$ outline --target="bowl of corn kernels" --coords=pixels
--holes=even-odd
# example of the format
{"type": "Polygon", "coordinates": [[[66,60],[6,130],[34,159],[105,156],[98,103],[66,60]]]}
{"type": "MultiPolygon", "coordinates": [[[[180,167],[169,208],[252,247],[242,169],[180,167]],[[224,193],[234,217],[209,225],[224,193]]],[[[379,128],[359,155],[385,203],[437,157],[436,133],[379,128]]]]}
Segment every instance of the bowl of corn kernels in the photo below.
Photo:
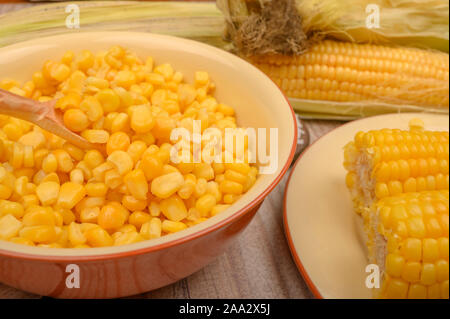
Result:
{"type": "Polygon", "coordinates": [[[290,165],[296,147],[296,121],[292,109],[275,84],[250,64],[227,52],[194,41],[145,33],[97,32],[54,36],[15,44],[0,49],[0,88],[42,102],[53,101],[66,127],[93,143],[101,145],[105,151],[79,148],[33,124],[10,116],[0,115],[0,282],[32,293],[60,298],[113,298],[143,293],[172,283],[197,271],[218,256],[249,223],[264,199],[278,183],[290,165]],[[212,130],[225,139],[228,131],[248,132],[250,128],[257,133],[258,149],[246,134],[242,145],[231,137],[231,144],[218,144],[219,156],[210,161],[204,153],[206,133],[212,130]],[[193,138],[183,144],[172,135],[177,129],[193,138]],[[181,153],[180,145],[188,147],[187,159],[175,160],[173,156],[181,153]]]}

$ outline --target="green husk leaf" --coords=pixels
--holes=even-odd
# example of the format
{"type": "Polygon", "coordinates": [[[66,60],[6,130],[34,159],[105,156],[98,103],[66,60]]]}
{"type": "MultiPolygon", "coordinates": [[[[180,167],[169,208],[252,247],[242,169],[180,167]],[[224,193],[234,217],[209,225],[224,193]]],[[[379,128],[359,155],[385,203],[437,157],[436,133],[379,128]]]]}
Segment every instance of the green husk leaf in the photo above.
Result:
{"type": "Polygon", "coordinates": [[[223,16],[213,3],[153,2],[121,1],[80,1],[71,3],[80,6],[80,29],[68,29],[65,24],[67,16],[65,9],[68,3],[57,3],[35,6],[6,14],[0,16],[0,47],[17,42],[33,38],[73,32],[100,31],[132,31],[151,32],[188,38],[200,41],[224,48],[228,45],[223,39],[223,32],[225,23],[223,16]]]}
{"type": "Polygon", "coordinates": [[[301,99],[289,98],[290,103],[294,110],[302,116],[326,119],[347,119],[347,120],[389,113],[404,113],[411,112],[420,113],[422,112],[448,115],[448,108],[443,108],[423,107],[411,105],[401,105],[385,103],[377,101],[349,102],[339,102],[301,99]]]}

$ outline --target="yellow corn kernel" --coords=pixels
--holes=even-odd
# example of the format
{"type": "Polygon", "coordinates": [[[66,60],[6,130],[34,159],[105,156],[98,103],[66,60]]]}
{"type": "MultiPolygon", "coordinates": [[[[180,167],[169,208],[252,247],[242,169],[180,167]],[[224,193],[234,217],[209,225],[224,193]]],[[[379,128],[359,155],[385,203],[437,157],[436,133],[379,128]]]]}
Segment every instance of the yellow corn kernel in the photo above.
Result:
{"type": "Polygon", "coordinates": [[[13,123],[9,123],[5,125],[4,125],[2,129],[3,131],[6,135],[9,140],[13,141],[17,141],[23,134],[22,129],[17,125],[13,123]]]}
{"type": "Polygon", "coordinates": [[[85,71],[93,66],[94,62],[94,56],[91,52],[87,50],[83,50],[77,60],[77,66],[80,70],[85,71]]]}
{"type": "Polygon", "coordinates": [[[164,220],[162,223],[162,231],[166,233],[173,233],[181,231],[187,228],[187,225],[181,222],[174,221],[168,220],[164,220]]]}
{"type": "Polygon", "coordinates": [[[425,286],[418,284],[411,284],[408,293],[408,299],[427,299],[427,289],[425,286]]]}
{"type": "Polygon", "coordinates": [[[135,142],[131,143],[127,149],[127,153],[129,154],[132,159],[134,163],[137,163],[141,158],[147,148],[146,144],[144,142],[140,141],[133,141],[135,142]]]}
{"type": "Polygon", "coordinates": [[[387,299],[406,299],[408,291],[408,284],[402,280],[398,279],[391,279],[388,283],[386,287],[385,295],[387,299]]]}
{"type": "Polygon", "coordinates": [[[123,226],[118,229],[118,232],[123,233],[137,232],[137,228],[133,225],[129,224],[127,224],[123,226]]]}
{"type": "Polygon", "coordinates": [[[246,192],[256,183],[257,177],[253,175],[249,175],[247,178],[246,182],[244,184],[244,193],[246,192]]]}
{"type": "Polygon", "coordinates": [[[116,132],[111,135],[107,143],[107,154],[109,155],[113,153],[115,151],[127,151],[130,145],[130,139],[128,135],[126,133],[122,132],[116,132]]]}
{"type": "Polygon", "coordinates": [[[146,239],[152,239],[161,237],[162,229],[162,223],[160,219],[158,218],[152,218],[150,221],[142,225],[140,231],[141,236],[146,239]]]}
{"type": "Polygon", "coordinates": [[[64,151],[66,151],[70,156],[71,157],[77,161],[82,161],[85,155],[85,151],[69,143],[65,143],[63,146],[64,151]]]}
{"type": "Polygon", "coordinates": [[[202,217],[209,217],[209,215],[214,206],[215,206],[217,202],[215,196],[214,196],[210,194],[205,194],[196,201],[196,206],[195,204],[196,209],[200,212],[202,217]]]}
{"type": "Polygon", "coordinates": [[[60,188],[59,195],[57,201],[57,205],[63,208],[71,209],[80,201],[81,201],[86,194],[85,188],[81,185],[76,183],[70,182],[65,182],[60,188]]]}
{"type": "Polygon", "coordinates": [[[22,220],[24,226],[38,226],[42,225],[55,226],[55,217],[51,208],[47,207],[36,206],[28,208],[22,220]]]}
{"type": "Polygon", "coordinates": [[[91,76],[86,79],[86,85],[94,87],[98,89],[105,89],[109,87],[109,83],[107,80],[96,77],[91,76]]]}
{"type": "Polygon", "coordinates": [[[217,108],[217,111],[225,115],[226,116],[233,116],[234,114],[234,109],[231,107],[227,105],[223,104],[219,104],[217,108]]]}
{"type": "Polygon", "coordinates": [[[0,184],[0,199],[6,199],[10,198],[10,197],[12,193],[12,189],[5,185],[0,184]]]}
{"type": "Polygon", "coordinates": [[[175,193],[181,188],[184,183],[184,179],[182,175],[178,172],[172,173],[160,176],[154,179],[151,184],[151,190],[152,194],[158,197],[163,199],[168,198],[175,193]]]}
{"type": "Polygon", "coordinates": [[[155,122],[150,110],[150,107],[146,105],[140,105],[133,107],[133,108],[131,112],[131,127],[135,132],[140,133],[146,133],[150,131],[154,126],[155,122]]]}
{"type": "Polygon", "coordinates": [[[31,206],[40,204],[39,203],[39,200],[37,196],[34,194],[28,194],[30,195],[26,195],[22,196],[21,201],[21,203],[25,209],[26,209],[31,206]]]}
{"type": "Polygon", "coordinates": [[[105,171],[104,181],[107,186],[112,189],[116,189],[117,188],[122,184],[123,180],[122,176],[119,174],[118,170],[114,168],[106,172],[105,171]]]}
{"type": "Polygon", "coordinates": [[[130,195],[126,195],[122,197],[122,205],[131,211],[140,211],[144,210],[147,206],[147,200],[140,200],[130,195]]]}
{"type": "Polygon", "coordinates": [[[84,130],[88,127],[89,123],[88,117],[87,116],[82,110],[78,109],[68,109],[64,114],[63,118],[65,126],[74,132],[80,132],[84,130]]]}
{"type": "Polygon", "coordinates": [[[10,159],[10,163],[13,168],[17,169],[22,167],[23,163],[24,151],[24,146],[19,143],[14,143],[13,148],[13,153],[10,159]]]}
{"type": "Polygon", "coordinates": [[[67,109],[74,109],[78,108],[81,102],[81,97],[79,93],[73,92],[68,92],[67,94],[57,100],[55,106],[56,109],[66,110],[67,109]]]}
{"type": "Polygon", "coordinates": [[[58,163],[55,155],[53,154],[49,154],[43,159],[42,164],[42,168],[44,172],[48,174],[56,171],[58,163]]]}
{"type": "Polygon", "coordinates": [[[26,176],[20,176],[22,177],[18,177],[15,181],[15,185],[14,190],[18,195],[24,196],[22,195],[27,195],[27,191],[28,177],[26,176]]]}
{"type": "Polygon", "coordinates": [[[82,185],[84,181],[84,175],[82,170],[77,168],[77,169],[72,170],[70,173],[70,181],[74,183],[80,184],[82,185]]]}
{"type": "MultiPolygon", "coordinates": [[[[38,183],[39,184],[46,182],[55,182],[59,184],[60,184],[60,180],[58,174],[56,174],[54,172],[44,176],[38,183]]],[[[45,172],[44,173],[45,175],[45,172]]]]}
{"type": "Polygon", "coordinates": [[[224,194],[223,201],[224,203],[230,205],[234,203],[238,200],[239,196],[232,194],[226,194],[225,196],[224,194]]]}
{"type": "Polygon", "coordinates": [[[438,241],[434,239],[428,238],[427,238],[423,240],[423,256],[422,258],[423,262],[431,262],[429,263],[435,262],[438,258],[439,260],[439,248],[438,241]]]}
{"type": "Polygon", "coordinates": [[[46,149],[39,149],[34,151],[34,157],[35,167],[37,168],[42,167],[42,164],[45,158],[49,153],[50,152],[46,149]]]}
{"type": "Polygon", "coordinates": [[[134,164],[132,158],[126,152],[122,151],[115,151],[108,156],[107,161],[113,164],[117,170],[120,175],[124,175],[131,171],[133,167],[134,164]]]}
{"type": "Polygon", "coordinates": [[[151,215],[151,216],[155,217],[159,217],[161,212],[160,208],[159,203],[155,202],[152,201],[149,206],[148,209],[151,215]]]}
{"type": "Polygon", "coordinates": [[[66,173],[70,172],[73,168],[73,161],[69,154],[64,150],[61,149],[59,150],[52,151],[55,156],[58,163],[58,171],[60,171],[66,173]]]}
{"type": "Polygon", "coordinates": [[[5,200],[0,200],[0,217],[2,217],[9,214],[17,218],[19,218],[23,217],[24,213],[24,207],[19,203],[11,201],[5,200]]]}
{"type": "Polygon", "coordinates": [[[73,247],[84,244],[88,241],[86,237],[83,233],[81,229],[81,225],[75,222],[71,222],[68,228],[68,236],[70,243],[73,247]]]}
{"type": "Polygon", "coordinates": [[[409,238],[404,241],[404,243],[402,247],[402,254],[407,259],[405,260],[418,262],[422,260],[422,241],[419,239],[413,238],[409,238]]]}
{"type": "Polygon", "coordinates": [[[225,178],[228,180],[236,182],[241,184],[245,184],[247,180],[247,176],[232,170],[227,169],[225,173],[225,178]]]}
{"type": "Polygon", "coordinates": [[[199,164],[195,164],[195,169],[194,167],[193,174],[198,178],[202,178],[208,181],[214,179],[214,171],[211,165],[206,163],[197,163],[199,164]]]}
{"type": "Polygon", "coordinates": [[[75,206],[75,210],[77,214],[81,214],[82,210],[86,209],[84,208],[98,207],[102,207],[105,203],[106,201],[104,197],[85,197],[75,206]]]}
{"type": "Polygon", "coordinates": [[[386,258],[386,271],[390,276],[395,277],[400,277],[402,274],[405,263],[405,261],[403,257],[399,255],[393,254],[389,254],[386,258]]]}
{"type": "Polygon", "coordinates": [[[108,188],[105,183],[100,183],[90,182],[85,185],[85,187],[87,196],[96,197],[102,197],[106,196],[106,195],[108,188]]]}
{"type": "Polygon", "coordinates": [[[80,104],[80,110],[86,114],[88,120],[92,122],[95,122],[102,118],[104,114],[104,111],[101,104],[100,103],[95,97],[91,96],[88,96],[84,98],[84,99],[80,104]]]}
{"type": "Polygon", "coordinates": [[[12,215],[8,214],[0,218],[0,239],[4,240],[8,240],[18,235],[20,230],[23,227],[22,222],[12,215]]]}
{"type": "Polygon", "coordinates": [[[97,207],[87,207],[81,210],[80,217],[80,221],[83,223],[97,223],[98,217],[100,213],[100,209],[97,205],[97,207]]]}
{"type": "Polygon", "coordinates": [[[98,225],[104,229],[111,230],[113,230],[118,229],[124,225],[126,220],[125,220],[123,212],[121,212],[118,208],[111,205],[107,205],[103,207],[102,208],[98,217],[98,225]]]}
{"type": "Polygon", "coordinates": [[[30,246],[35,246],[35,245],[31,240],[24,238],[19,237],[15,237],[10,239],[11,242],[18,244],[30,246]]]}
{"type": "Polygon", "coordinates": [[[104,182],[105,177],[105,173],[110,170],[114,169],[114,165],[112,163],[108,162],[105,162],[96,167],[92,170],[93,180],[96,182],[104,182]]]}
{"type": "Polygon", "coordinates": [[[87,140],[92,143],[98,143],[102,144],[107,142],[109,138],[109,134],[107,131],[98,129],[99,130],[93,129],[87,129],[89,130],[84,130],[81,134],[81,136],[85,138],[87,140]]]}
{"type": "Polygon", "coordinates": [[[58,237],[54,226],[46,225],[39,226],[35,226],[25,227],[20,230],[19,235],[21,237],[30,240],[35,243],[43,244],[47,244],[57,241],[58,237]]]}
{"type": "Polygon", "coordinates": [[[102,247],[111,246],[115,243],[114,242],[110,235],[109,235],[107,231],[99,227],[98,227],[87,230],[85,234],[87,241],[87,242],[90,246],[95,247],[102,247]]]}
{"type": "Polygon", "coordinates": [[[150,222],[151,218],[152,218],[150,214],[140,211],[136,211],[130,215],[129,219],[129,223],[133,225],[138,229],[140,229],[144,223],[150,222]]]}
{"type": "Polygon", "coordinates": [[[139,167],[143,170],[147,180],[150,181],[154,179],[160,175],[163,169],[163,163],[158,156],[157,156],[146,151],[142,156],[141,167],[139,167]]]}
{"type": "Polygon", "coordinates": [[[197,71],[194,76],[195,84],[196,88],[202,87],[209,84],[209,74],[206,72],[201,71],[197,71]]]}
{"type": "Polygon", "coordinates": [[[142,170],[138,169],[134,170],[127,174],[124,178],[124,182],[126,185],[128,190],[131,194],[133,196],[137,199],[142,200],[146,200],[147,198],[148,188],[148,184],[144,174],[142,170]]]}
{"type": "Polygon", "coordinates": [[[440,253],[440,258],[449,260],[449,239],[447,238],[439,238],[438,241],[440,253]]]}
{"type": "Polygon", "coordinates": [[[44,182],[38,185],[36,190],[36,194],[38,197],[43,206],[50,206],[57,202],[60,187],[59,183],[50,181],[48,182],[44,182]]]}
{"type": "Polygon", "coordinates": [[[154,68],[154,72],[159,74],[163,76],[165,80],[169,80],[173,77],[174,73],[174,70],[170,64],[161,64],[163,65],[159,65],[154,68]]]}
{"type": "Polygon", "coordinates": [[[114,118],[111,123],[111,127],[110,128],[111,133],[115,133],[121,131],[125,132],[129,131],[130,127],[129,121],[129,115],[125,113],[118,113],[114,118]]]}
{"type": "Polygon", "coordinates": [[[195,189],[196,185],[196,179],[195,175],[191,174],[187,174],[185,177],[185,181],[183,185],[178,191],[177,193],[180,198],[184,199],[188,199],[193,193],[195,189]]]}
{"type": "Polygon", "coordinates": [[[134,73],[130,71],[126,70],[122,71],[119,71],[116,75],[114,79],[115,84],[126,89],[129,89],[132,85],[136,83],[136,77],[134,73]]]}
{"type": "Polygon", "coordinates": [[[224,211],[231,206],[229,205],[216,205],[216,207],[215,205],[211,211],[211,216],[214,216],[224,211]]]}
{"type": "Polygon", "coordinates": [[[220,190],[222,193],[229,194],[238,195],[242,194],[243,190],[243,186],[240,184],[239,183],[227,180],[220,182],[220,190]]]}
{"type": "Polygon", "coordinates": [[[118,95],[113,90],[109,89],[104,89],[96,94],[95,97],[99,102],[102,106],[104,113],[108,113],[116,111],[120,106],[120,99],[118,95]]]}
{"type": "Polygon", "coordinates": [[[440,283],[449,280],[449,265],[447,260],[438,260],[435,265],[436,269],[436,273],[437,281],[440,283]]]}
{"type": "Polygon", "coordinates": [[[136,232],[125,232],[127,233],[123,233],[117,237],[114,241],[114,245],[116,246],[125,245],[136,243],[144,240],[144,239],[141,235],[136,232]]]}
{"type": "Polygon", "coordinates": [[[160,204],[160,208],[165,217],[172,221],[178,222],[186,218],[188,214],[187,213],[187,209],[182,199],[180,198],[176,195],[173,196],[168,198],[161,201],[160,204]]]}
{"type": "Polygon", "coordinates": [[[66,209],[58,207],[55,208],[55,213],[58,214],[62,217],[63,225],[69,225],[76,220],[76,216],[75,215],[70,209],[66,209]]]}
{"type": "Polygon", "coordinates": [[[19,138],[18,142],[24,145],[33,147],[34,149],[38,149],[43,147],[44,146],[46,142],[45,137],[41,132],[37,131],[34,131],[26,133],[19,138]]]}
{"type": "Polygon", "coordinates": [[[105,160],[103,156],[99,151],[95,150],[91,150],[87,151],[84,157],[84,161],[89,168],[92,169],[93,169],[104,163],[105,160]]]}

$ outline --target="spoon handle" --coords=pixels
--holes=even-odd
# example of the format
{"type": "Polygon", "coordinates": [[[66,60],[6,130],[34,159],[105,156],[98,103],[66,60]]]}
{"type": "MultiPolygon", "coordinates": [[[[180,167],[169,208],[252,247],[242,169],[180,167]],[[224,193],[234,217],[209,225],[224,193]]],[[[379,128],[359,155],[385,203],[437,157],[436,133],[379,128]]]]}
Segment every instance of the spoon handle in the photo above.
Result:
{"type": "Polygon", "coordinates": [[[2,114],[28,121],[56,135],[61,137],[74,145],[84,149],[98,149],[100,146],[89,142],[78,134],[76,134],[65,127],[61,119],[56,114],[54,107],[54,101],[44,102],[40,102],[14,94],[0,88],[0,114],[2,114]]]}
{"type": "Polygon", "coordinates": [[[53,110],[52,106],[47,103],[41,103],[28,98],[23,97],[12,93],[2,89],[0,89],[0,114],[8,115],[28,121],[37,124],[41,120],[49,115],[53,110]]]}

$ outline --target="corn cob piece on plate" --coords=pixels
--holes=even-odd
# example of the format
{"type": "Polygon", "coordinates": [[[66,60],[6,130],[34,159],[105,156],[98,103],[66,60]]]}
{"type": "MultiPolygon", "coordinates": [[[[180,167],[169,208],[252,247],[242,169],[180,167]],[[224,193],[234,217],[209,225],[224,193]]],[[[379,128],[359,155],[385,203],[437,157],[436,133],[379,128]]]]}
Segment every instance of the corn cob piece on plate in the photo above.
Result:
{"type": "Polygon", "coordinates": [[[419,119],[410,121],[410,131],[386,129],[357,133],[354,140],[345,146],[344,165],[347,170],[346,184],[351,193],[356,211],[363,218],[370,263],[378,265],[383,279],[380,289],[376,290],[375,297],[391,299],[425,299],[449,299],[449,132],[425,131],[422,123],[419,119]]]}

